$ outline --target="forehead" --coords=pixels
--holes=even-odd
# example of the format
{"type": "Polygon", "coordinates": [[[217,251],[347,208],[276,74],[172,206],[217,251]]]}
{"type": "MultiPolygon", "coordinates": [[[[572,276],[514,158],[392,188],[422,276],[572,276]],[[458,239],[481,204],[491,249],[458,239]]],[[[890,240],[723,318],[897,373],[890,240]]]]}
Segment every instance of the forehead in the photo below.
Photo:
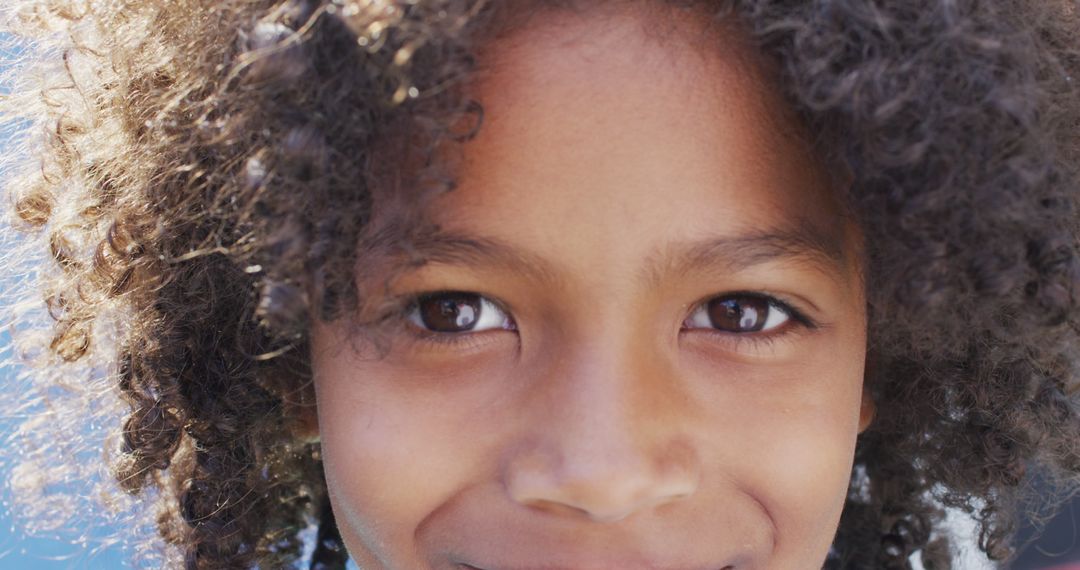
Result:
{"type": "Polygon", "coordinates": [[[539,12],[480,51],[479,70],[469,88],[485,109],[484,123],[477,138],[463,146],[458,175],[462,186],[435,209],[439,225],[452,227],[472,221],[498,231],[522,234],[535,229],[534,241],[549,241],[568,226],[575,226],[576,237],[596,242],[611,238],[608,226],[588,220],[615,203],[624,210],[623,221],[644,233],[678,222],[686,240],[701,232],[716,232],[712,222],[724,217],[745,234],[773,225],[785,230],[819,228],[825,241],[843,241],[837,220],[842,208],[829,176],[807,143],[801,127],[773,82],[768,62],[759,55],[736,24],[674,7],[663,10],[630,9],[629,4],[613,3],[602,9],[539,12]],[[684,211],[687,204],[708,205],[712,215],[684,211]]]}
{"type": "MultiPolygon", "coordinates": [[[[679,107],[694,115],[706,110],[725,113],[752,102],[763,111],[754,117],[768,122],[764,126],[781,136],[800,137],[797,121],[775,88],[773,63],[762,55],[737,20],[708,13],[701,4],[691,8],[674,7],[658,2],[623,2],[595,1],[573,9],[547,7],[528,14],[505,29],[495,39],[481,42],[473,89],[488,107],[509,103],[518,108],[565,95],[583,105],[656,108],[679,107]]],[[[580,107],[567,112],[581,112],[580,107]]]]}

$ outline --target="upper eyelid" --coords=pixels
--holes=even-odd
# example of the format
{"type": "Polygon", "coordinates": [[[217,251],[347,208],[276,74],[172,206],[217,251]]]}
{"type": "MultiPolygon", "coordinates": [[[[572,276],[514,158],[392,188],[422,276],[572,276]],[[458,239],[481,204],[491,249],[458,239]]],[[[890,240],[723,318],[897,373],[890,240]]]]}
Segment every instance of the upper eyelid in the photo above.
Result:
{"type": "Polygon", "coordinates": [[[450,289],[438,289],[440,290],[424,291],[412,293],[407,293],[396,296],[396,305],[404,310],[408,310],[416,306],[422,299],[453,294],[466,294],[475,295],[490,302],[500,310],[509,315],[510,311],[507,306],[508,305],[496,296],[491,295],[472,290],[450,289]]]}

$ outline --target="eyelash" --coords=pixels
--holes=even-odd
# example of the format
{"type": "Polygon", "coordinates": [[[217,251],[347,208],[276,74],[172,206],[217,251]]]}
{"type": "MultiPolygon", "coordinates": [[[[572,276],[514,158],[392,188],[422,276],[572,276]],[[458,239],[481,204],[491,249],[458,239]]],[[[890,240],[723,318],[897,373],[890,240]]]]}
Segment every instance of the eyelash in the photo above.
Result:
{"type": "MultiPolygon", "coordinates": [[[[788,303],[772,295],[757,291],[734,291],[710,296],[691,305],[692,309],[687,318],[701,307],[714,300],[737,297],[753,297],[766,301],[772,309],[777,309],[789,316],[789,321],[772,330],[738,333],[712,328],[680,328],[680,333],[692,331],[715,336],[719,340],[738,347],[748,342],[757,347],[768,347],[784,337],[801,332],[793,329],[802,328],[805,332],[819,329],[819,324],[788,303]]],[[[413,294],[403,297],[398,304],[399,308],[394,315],[394,320],[405,329],[411,343],[423,345],[465,349],[475,348],[484,344],[480,337],[491,330],[461,332],[457,333],[432,331],[418,327],[409,322],[409,315],[417,308],[422,300],[439,295],[469,293],[484,298],[514,321],[512,315],[504,303],[491,297],[470,292],[451,290],[439,290],[413,294]]],[[[517,331],[516,322],[513,329],[498,329],[517,331]]]]}

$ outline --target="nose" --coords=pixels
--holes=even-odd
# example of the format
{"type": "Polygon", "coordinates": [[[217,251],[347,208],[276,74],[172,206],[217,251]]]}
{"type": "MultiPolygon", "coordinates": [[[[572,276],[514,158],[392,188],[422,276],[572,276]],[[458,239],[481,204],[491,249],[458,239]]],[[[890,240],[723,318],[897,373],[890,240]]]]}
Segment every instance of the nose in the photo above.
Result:
{"type": "Polygon", "coordinates": [[[607,358],[587,354],[571,361],[558,372],[540,380],[545,386],[534,394],[530,434],[509,463],[505,481],[510,496],[519,504],[548,512],[600,522],[616,522],[643,511],[687,499],[697,490],[700,474],[698,458],[687,434],[680,432],[677,409],[670,403],[674,398],[662,395],[665,381],[657,367],[617,353],[607,358]]]}

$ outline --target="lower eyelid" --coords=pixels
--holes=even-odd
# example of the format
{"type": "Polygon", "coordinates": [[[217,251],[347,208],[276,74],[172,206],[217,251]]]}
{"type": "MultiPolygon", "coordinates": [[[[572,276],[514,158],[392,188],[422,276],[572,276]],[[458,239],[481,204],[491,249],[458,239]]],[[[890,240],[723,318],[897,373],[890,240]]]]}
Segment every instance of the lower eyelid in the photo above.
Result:
{"type": "Polygon", "coordinates": [[[752,357],[760,357],[778,356],[775,351],[794,346],[805,336],[812,334],[814,330],[792,320],[772,330],[754,333],[733,333],[711,328],[688,329],[680,331],[680,339],[684,333],[691,335],[686,338],[695,351],[701,350],[710,353],[741,355],[752,357]]]}

